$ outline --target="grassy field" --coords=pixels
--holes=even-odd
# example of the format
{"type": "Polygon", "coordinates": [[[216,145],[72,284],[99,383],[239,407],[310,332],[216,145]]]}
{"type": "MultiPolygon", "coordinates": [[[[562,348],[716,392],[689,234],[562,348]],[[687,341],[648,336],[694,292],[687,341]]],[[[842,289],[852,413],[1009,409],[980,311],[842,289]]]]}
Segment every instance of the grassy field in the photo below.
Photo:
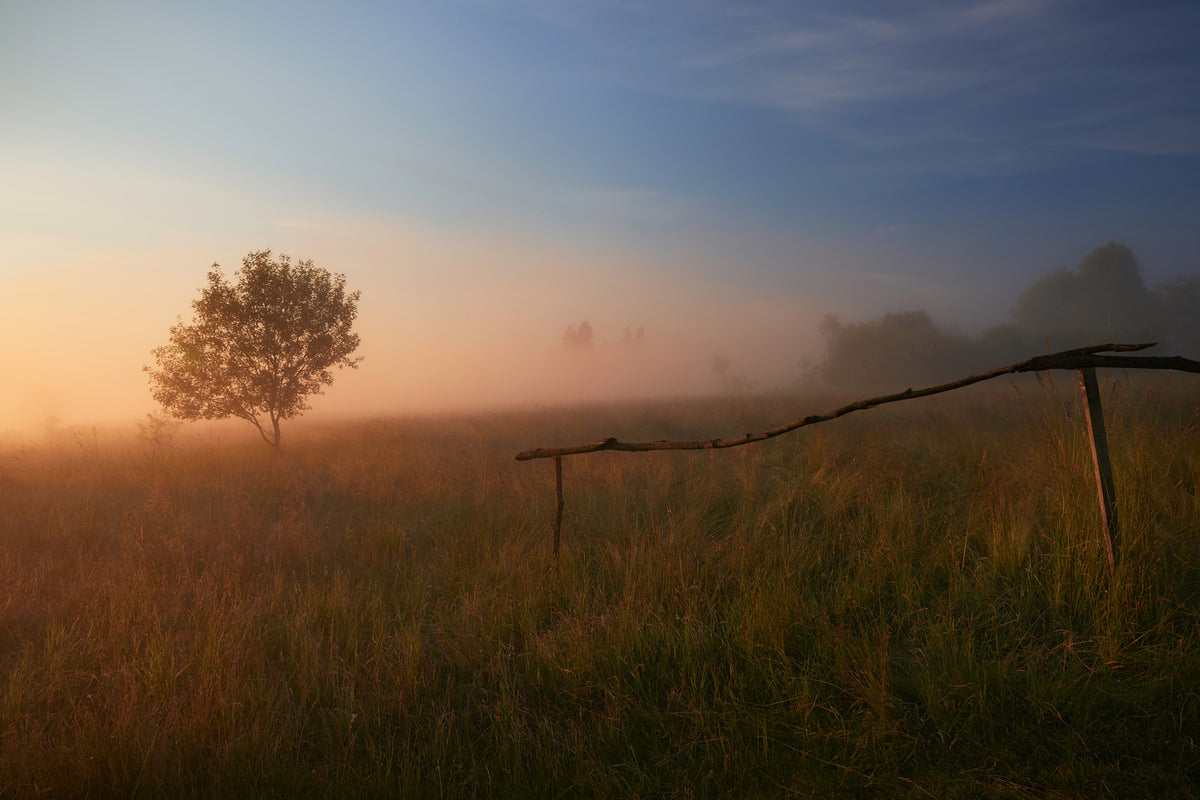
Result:
{"type": "Polygon", "coordinates": [[[69,431],[43,443],[0,448],[0,797],[1200,797],[1200,382],[1187,375],[1138,383],[1110,374],[1104,388],[1123,535],[1115,580],[1103,559],[1090,457],[1070,378],[1060,373],[1056,385],[1002,383],[860,413],[760,445],[718,452],[583,455],[565,460],[564,551],[557,562],[549,555],[554,503],[552,462],[515,463],[517,450],[598,440],[734,436],[835,407],[843,398],[765,398],[289,427],[282,459],[241,432],[186,433],[161,444],[69,431]]]}

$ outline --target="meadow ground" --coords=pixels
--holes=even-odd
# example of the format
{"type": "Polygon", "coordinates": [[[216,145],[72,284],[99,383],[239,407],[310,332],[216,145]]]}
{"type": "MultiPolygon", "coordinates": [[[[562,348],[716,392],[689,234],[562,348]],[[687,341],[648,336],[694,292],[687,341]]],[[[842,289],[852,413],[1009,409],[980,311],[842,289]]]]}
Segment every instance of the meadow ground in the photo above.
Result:
{"type": "Polygon", "coordinates": [[[834,399],[781,397],[294,426],[281,459],[247,436],[180,432],[169,442],[65,431],[42,443],[0,446],[0,797],[1200,797],[1200,384],[1193,375],[1136,381],[1110,373],[1104,388],[1122,528],[1118,574],[1110,579],[1101,548],[1090,456],[1071,378],[1060,373],[1055,386],[1030,381],[989,385],[856,414],[762,444],[716,452],[582,455],[565,460],[564,552],[556,562],[549,553],[554,504],[552,461],[514,462],[517,450],[598,440],[708,438],[763,429],[841,404],[834,399]]]}

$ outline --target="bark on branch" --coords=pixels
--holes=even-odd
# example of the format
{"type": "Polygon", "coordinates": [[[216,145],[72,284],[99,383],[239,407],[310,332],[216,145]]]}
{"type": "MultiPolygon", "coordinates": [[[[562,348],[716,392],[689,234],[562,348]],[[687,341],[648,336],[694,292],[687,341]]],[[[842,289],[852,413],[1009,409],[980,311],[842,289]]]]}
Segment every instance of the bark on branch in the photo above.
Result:
{"type": "Polygon", "coordinates": [[[1100,355],[1104,353],[1141,351],[1157,343],[1131,344],[1117,344],[1109,343],[1044,355],[945,384],[858,401],[825,414],[811,415],[767,431],[747,434],[739,438],[684,441],[623,442],[613,437],[596,442],[574,446],[554,448],[538,448],[517,453],[515,459],[521,461],[605,451],[641,452],[667,450],[725,449],[767,440],[809,425],[832,420],[855,411],[863,410],[894,402],[939,394],[1010,374],[1058,369],[1075,370],[1083,368],[1147,369],[1170,370],[1200,373],[1200,362],[1177,356],[1168,357],[1100,355]]]}

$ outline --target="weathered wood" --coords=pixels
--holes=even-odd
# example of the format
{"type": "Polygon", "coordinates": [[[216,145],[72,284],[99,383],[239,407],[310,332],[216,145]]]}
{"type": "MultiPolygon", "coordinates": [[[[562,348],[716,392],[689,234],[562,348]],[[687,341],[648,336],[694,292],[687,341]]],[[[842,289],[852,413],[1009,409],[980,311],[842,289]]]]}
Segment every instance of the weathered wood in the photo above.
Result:
{"type": "Polygon", "coordinates": [[[1094,366],[1079,369],[1081,386],[1087,401],[1087,418],[1089,438],[1095,470],[1105,549],[1111,574],[1115,574],[1118,549],[1118,520],[1115,502],[1115,486],[1107,442],[1100,395],[1094,366]]]}
{"type": "Polygon", "coordinates": [[[1138,344],[1104,344],[1035,357],[1028,360],[964,378],[950,383],[878,397],[849,404],[829,413],[809,416],[764,432],[750,433],[738,438],[684,441],[621,442],[614,437],[587,444],[554,448],[538,448],[520,452],[514,458],[521,461],[607,451],[638,452],[669,450],[721,449],[741,446],[773,438],[809,425],[829,421],[853,412],[895,402],[929,396],[954,390],[1009,374],[1033,372],[1055,369],[1108,368],[1163,369],[1200,373],[1200,362],[1180,357],[1139,357],[1098,355],[1107,352],[1132,352],[1152,347],[1155,343],[1138,344]]]}
{"type": "Polygon", "coordinates": [[[1061,357],[1061,353],[1031,359],[1014,372],[1028,372],[1055,369],[1077,369],[1082,367],[1124,369],[1174,370],[1183,372],[1200,373],[1200,362],[1178,356],[1118,356],[1085,354],[1061,357]]]}
{"type": "Polygon", "coordinates": [[[557,503],[556,510],[556,514],[553,532],[553,554],[557,559],[560,549],[561,529],[564,507],[564,501],[562,485],[562,456],[555,456],[556,496],[557,503]]]}
{"type": "Polygon", "coordinates": [[[521,461],[554,457],[555,463],[557,508],[553,534],[553,551],[556,558],[559,554],[564,503],[562,488],[562,457],[608,450],[631,452],[730,448],[767,440],[806,426],[835,419],[849,413],[895,402],[943,393],[1005,375],[1059,369],[1078,370],[1088,401],[1088,423],[1099,493],[1107,556],[1111,572],[1115,573],[1118,534],[1114,487],[1095,372],[1096,368],[1173,370],[1200,373],[1200,362],[1181,357],[1111,356],[1102,353],[1141,351],[1157,343],[1115,344],[1110,343],[1045,355],[945,384],[855,402],[823,415],[812,415],[764,432],[747,434],[739,438],[695,441],[622,442],[613,437],[589,444],[556,448],[540,448],[518,452],[516,459],[521,461]]]}

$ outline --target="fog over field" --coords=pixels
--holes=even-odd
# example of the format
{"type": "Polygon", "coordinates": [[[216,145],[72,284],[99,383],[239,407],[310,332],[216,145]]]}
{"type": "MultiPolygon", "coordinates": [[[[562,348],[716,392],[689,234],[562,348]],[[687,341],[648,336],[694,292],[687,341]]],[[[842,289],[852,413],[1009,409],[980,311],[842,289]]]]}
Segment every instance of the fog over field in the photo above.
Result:
{"type": "MultiPolygon", "coordinates": [[[[351,253],[340,264],[318,256],[336,247],[317,240],[306,250],[319,264],[347,274],[348,285],[363,292],[358,323],[364,360],[358,371],[341,371],[326,396],[315,399],[313,414],[332,416],[498,408],[649,396],[665,397],[711,393],[724,387],[713,367],[714,358],[725,356],[739,373],[795,382],[801,358],[818,354],[820,309],[801,296],[780,297],[748,287],[722,287],[707,279],[678,274],[666,278],[624,254],[574,254],[521,243],[445,244],[385,238],[389,232],[374,231],[378,252],[351,253]],[[400,251],[425,270],[411,280],[397,282],[391,262],[400,251]],[[595,334],[588,346],[568,347],[563,335],[586,320],[595,334]],[[496,273],[477,273],[483,260],[496,265],[496,273]]],[[[2,300],[0,329],[20,380],[3,388],[4,413],[11,426],[40,426],[49,416],[68,424],[127,421],[153,409],[142,368],[180,315],[186,322],[208,266],[202,262],[165,280],[155,280],[153,262],[136,269],[137,283],[113,285],[105,276],[80,270],[40,276],[32,270],[12,281],[2,300]]],[[[233,255],[221,265],[232,275],[241,258],[233,255]]]]}
{"type": "Polygon", "coordinates": [[[1200,4],[1192,0],[530,0],[300,1],[0,0],[0,797],[886,797],[1200,797],[1200,406],[1200,193],[1200,4]],[[1097,345],[1154,342],[1157,349],[1041,360],[1073,369],[1016,374],[1031,356],[1097,345]],[[958,379],[1018,364],[989,382],[958,379]]]}
{"type": "MultiPolygon", "coordinates": [[[[310,413],[318,418],[771,389],[811,381],[829,353],[827,314],[848,325],[874,323],[893,313],[924,312],[939,336],[977,338],[993,327],[1017,324],[1021,294],[1111,241],[1129,247],[1146,290],[1200,271],[1200,98],[1200,14],[1192,3],[1084,4],[1051,0],[973,2],[950,9],[934,3],[661,3],[645,7],[595,0],[571,5],[455,0],[438,4],[305,6],[264,2],[244,7],[6,3],[0,16],[0,298],[0,431],[131,421],[155,411],[142,370],[179,316],[186,320],[211,263],[232,274],[248,252],[267,249],[314,261],[360,290],[361,369],[341,373],[310,413]],[[594,333],[589,347],[566,347],[563,336],[586,321],[594,333]]],[[[1190,284],[1179,284],[1176,317],[1192,302],[1190,284]]],[[[984,348],[971,363],[985,369],[1002,350],[984,348]]],[[[1024,344],[1053,338],[1026,326],[1024,344]]]]}

